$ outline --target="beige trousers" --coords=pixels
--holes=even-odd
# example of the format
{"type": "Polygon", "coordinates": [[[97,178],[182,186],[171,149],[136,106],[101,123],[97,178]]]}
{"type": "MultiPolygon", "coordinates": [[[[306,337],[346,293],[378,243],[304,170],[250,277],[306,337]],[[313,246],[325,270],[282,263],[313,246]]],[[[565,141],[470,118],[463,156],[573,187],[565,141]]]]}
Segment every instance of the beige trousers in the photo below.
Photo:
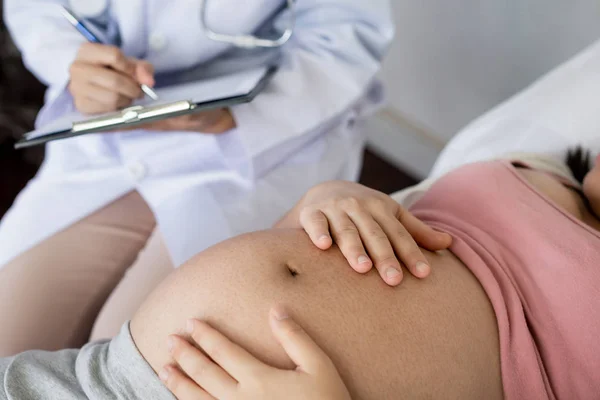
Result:
{"type": "Polygon", "coordinates": [[[0,358],[31,349],[53,350],[80,347],[90,340],[112,337],[118,333],[122,324],[130,318],[144,299],[164,277],[172,271],[173,267],[150,208],[136,191],[128,194],[18,256],[0,269],[0,358]]]}

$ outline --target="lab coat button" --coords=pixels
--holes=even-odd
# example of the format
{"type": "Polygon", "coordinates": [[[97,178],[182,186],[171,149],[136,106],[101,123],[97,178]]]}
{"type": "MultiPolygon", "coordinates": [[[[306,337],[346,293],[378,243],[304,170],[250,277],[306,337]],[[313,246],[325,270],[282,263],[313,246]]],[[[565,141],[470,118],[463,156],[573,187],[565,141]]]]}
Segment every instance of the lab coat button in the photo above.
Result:
{"type": "Polygon", "coordinates": [[[139,162],[130,162],[127,167],[130,174],[130,175],[134,180],[139,181],[145,178],[147,174],[147,169],[145,165],[143,163],[139,162]]]}
{"type": "Polygon", "coordinates": [[[152,33],[149,38],[149,45],[152,50],[158,52],[164,49],[167,45],[167,39],[163,34],[157,33],[152,33]]]}

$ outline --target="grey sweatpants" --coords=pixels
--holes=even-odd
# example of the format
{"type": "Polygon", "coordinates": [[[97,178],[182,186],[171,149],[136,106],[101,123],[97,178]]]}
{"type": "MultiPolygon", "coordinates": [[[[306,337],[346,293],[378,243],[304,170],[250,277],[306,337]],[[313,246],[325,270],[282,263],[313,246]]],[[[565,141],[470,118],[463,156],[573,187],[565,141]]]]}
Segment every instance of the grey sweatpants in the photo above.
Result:
{"type": "Polygon", "coordinates": [[[138,400],[175,400],[174,396],[164,387],[152,369],[144,359],[135,346],[127,323],[122,328],[118,336],[112,340],[91,343],[78,350],[64,350],[55,352],[35,351],[26,352],[13,357],[0,359],[0,400],[14,400],[55,399],[60,400],[91,399],[96,400],[119,399],[138,400]]]}

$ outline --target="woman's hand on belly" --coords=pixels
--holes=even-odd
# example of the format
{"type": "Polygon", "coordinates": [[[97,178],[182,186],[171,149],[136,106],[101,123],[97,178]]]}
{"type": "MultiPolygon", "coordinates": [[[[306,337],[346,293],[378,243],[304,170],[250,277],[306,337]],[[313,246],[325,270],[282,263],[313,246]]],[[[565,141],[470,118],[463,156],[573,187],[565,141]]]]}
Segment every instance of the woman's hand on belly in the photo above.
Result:
{"type": "Polygon", "coordinates": [[[390,197],[385,194],[356,183],[343,181],[333,181],[319,185],[311,189],[304,197],[276,226],[283,228],[304,228],[315,245],[323,250],[328,250],[335,241],[353,269],[360,273],[367,273],[374,265],[382,278],[388,285],[393,286],[400,284],[403,278],[400,262],[404,263],[410,272],[417,278],[426,278],[430,273],[430,267],[426,258],[420,250],[419,245],[431,251],[446,250],[451,244],[452,239],[448,234],[437,232],[416,218],[390,197]]]}
{"type": "Polygon", "coordinates": [[[267,365],[257,359],[245,350],[232,342],[221,333],[208,325],[196,320],[189,320],[186,329],[195,345],[178,336],[170,336],[169,341],[170,352],[179,369],[174,366],[166,366],[159,375],[167,387],[181,400],[229,399],[248,400],[258,399],[267,400],[284,399],[295,400],[350,400],[350,395],[331,359],[322,350],[296,322],[292,320],[284,309],[277,307],[270,311],[270,325],[274,335],[289,356],[298,367],[294,370],[282,370],[267,365]],[[207,356],[197,349],[194,345],[204,351],[207,356]]]}

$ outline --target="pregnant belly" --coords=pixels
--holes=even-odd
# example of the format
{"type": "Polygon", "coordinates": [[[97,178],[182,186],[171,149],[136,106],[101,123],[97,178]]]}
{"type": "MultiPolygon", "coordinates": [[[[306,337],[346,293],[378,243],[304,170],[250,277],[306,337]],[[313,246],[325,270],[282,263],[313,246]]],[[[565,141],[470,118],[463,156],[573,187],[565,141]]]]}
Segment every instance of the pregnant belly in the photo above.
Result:
{"type": "Polygon", "coordinates": [[[352,271],[338,249],[323,252],[315,248],[301,231],[268,231],[241,236],[218,245],[202,253],[172,274],[149,298],[134,318],[131,327],[134,340],[147,361],[157,370],[170,361],[165,347],[168,334],[182,331],[189,317],[205,319],[266,362],[282,368],[293,367],[272,336],[267,323],[268,310],[275,303],[286,304],[294,316],[332,357],[355,399],[440,398],[502,398],[497,326],[492,308],[482,288],[462,263],[449,252],[427,254],[433,268],[433,275],[422,282],[405,274],[405,280],[399,288],[388,288],[375,273],[360,275],[352,271]]]}

